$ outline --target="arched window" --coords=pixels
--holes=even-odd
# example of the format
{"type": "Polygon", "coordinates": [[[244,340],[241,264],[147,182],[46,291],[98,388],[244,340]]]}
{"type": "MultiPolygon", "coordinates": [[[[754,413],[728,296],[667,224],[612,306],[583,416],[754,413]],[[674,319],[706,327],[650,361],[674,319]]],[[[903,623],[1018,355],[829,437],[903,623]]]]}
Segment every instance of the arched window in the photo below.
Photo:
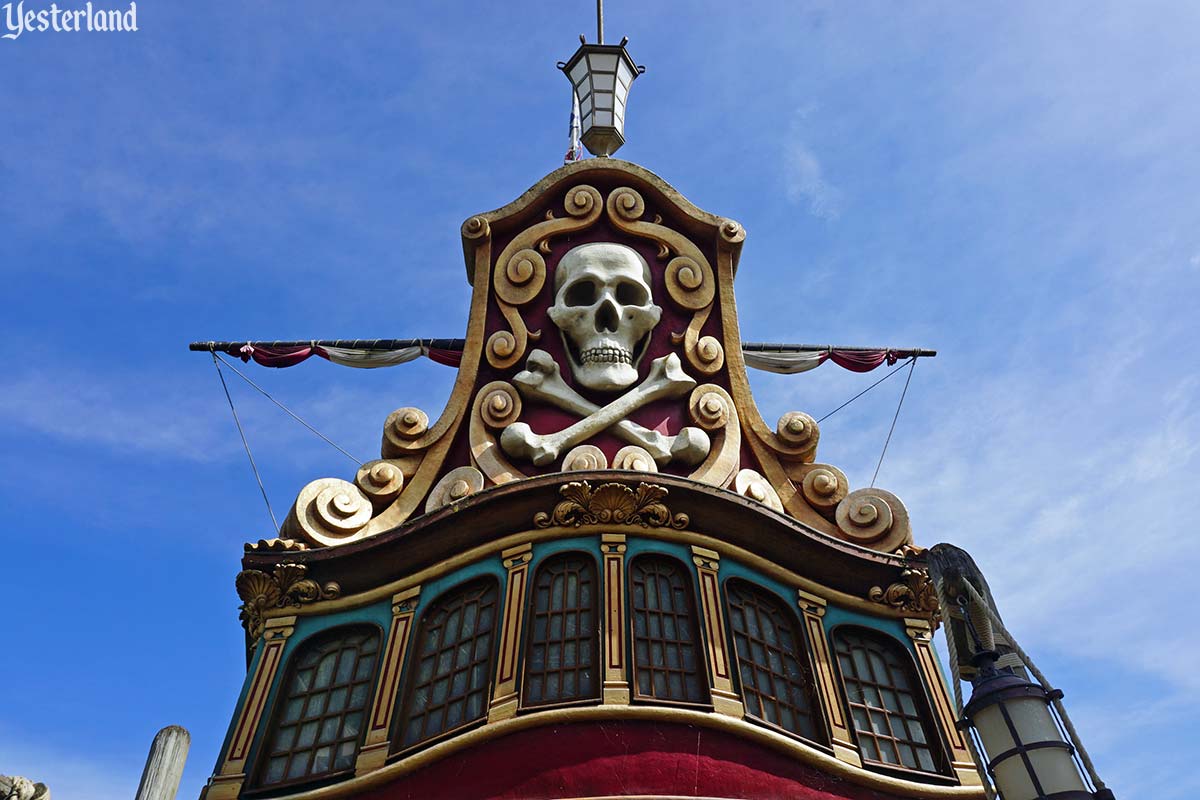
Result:
{"type": "Polygon", "coordinates": [[[525,661],[525,681],[523,699],[524,705],[542,705],[572,702],[597,697],[599,693],[598,672],[596,668],[597,632],[597,609],[596,568],[593,559],[583,554],[569,553],[550,559],[538,569],[534,583],[528,620],[529,636],[525,661]]]}
{"type": "Polygon", "coordinates": [[[836,630],[832,636],[852,722],[862,758],[867,762],[928,772],[940,772],[943,760],[924,695],[911,660],[904,647],[890,637],[864,629],[844,627],[836,630]]]}
{"type": "Polygon", "coordinates": [[[705,705],[710,701],[702,658],[702,645],[697,623],[692,582],[688,573],[680,562],[663,556],[641,556],[632,561],[630,572],[634,654],[635,696],[639,699],[652,699],[705,705]]]}
{"type": "Polygon", "coordinates": [[[486,714],[493,667],[497,596],[496,581],[483,578],[438,597],[425,614],[419,626],[415,651],[408,668],[409,675],[401,713],[398,719],[398,736],[393,738],[397,749],[403,749],[447,733],[484,718],[486,714]]]}
{"type": "Polygon", "coordinates": [[[779,600],[743,581],[731,581],[726,584],[730,625],[733,636],[743,697],[747,714],[813,741],[825,741],[824,727],[814,712],[816,707],[804,641],[795,617],[779,600]]]}
{"type": "Polygon", "coordinates": [[[304,641],[293,657],[276,703],[270,732],[263,745],[258,782],[261,786],[287,785],[352,771],[359,747],[366,704],[369,698],[379,650],[380,632],[369,627],[338,628],[304,641]]]}

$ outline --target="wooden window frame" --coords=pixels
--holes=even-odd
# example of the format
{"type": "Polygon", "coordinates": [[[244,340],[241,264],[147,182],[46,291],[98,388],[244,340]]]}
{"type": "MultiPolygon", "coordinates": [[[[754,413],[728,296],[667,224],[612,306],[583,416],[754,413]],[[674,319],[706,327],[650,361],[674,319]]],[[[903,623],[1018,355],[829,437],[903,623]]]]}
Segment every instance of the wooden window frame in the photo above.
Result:
{"type": "MultiPolygon", "coordinates": [[[[914,658],[904,642],[885,632],[857,624],[844,624],[834,627],[829,633],[832,659],[836,665],[847,721],[864,766],[872,770],[888,773],[910,780],[939,783],[953,783],[945,744],[933,713],[931,701],[914,658]],[[847,677],[842,666],[840,637],[848,633],[881,644],[895,655],[912,687],[912,698],[917,711],[916,718],[921,725],[934,766],[932,771],[908,767],[901,763],[894,763],[871,758],[864,748],[853,710],[854,705],[883,712],[892,732],[892,717],[899,715],[908,720],[914,719],[912,715],[851,702],[847,677]]],[[[865,735],[877,740],[882,738],[892,742],[894,749],[897,742],[910,746],[921,744],[911,739],[892,736],[884,737],[869,731],[865,735]]],[[[875,681],[866,681],[869,685],[899,691],[894,684],[882,684],[875,681]]],[[[854,680],[860,684],[865,683],[856,676],[854,680]]]]}
{"type": "MultiPolygon", "coordinates": [[[[732,671],[737,675],[739,694],[744,705],[746,718],[809,744],[831,751],[830,736],[822,705],[818,696],[812,659],[802,623],[789,604],[770,591],[762,588],[745,578],[729,578],[724,583],[724,592],[728,613],[727,627],[731,641],[732,671]],[[792,648],[790,652],[784,647],[771,645],[761,639],[756,640],[766,648],[773,649],[794,660],[801,671],[802,682],[798,687],[788,676],[777,673],[769,664],[763,665],[749,658],[743,659],[734,622],[735,610],[746,613],[745,608],[735,609],[735,595],[739,592],[744,592],[773,610],[787,627],[786,633],[791,639],[792,648]],[[743,660],[770,675],[773,688],[779,680],[799,690],[807,704],[803,709],[790,702],[785,702],[796,715],[809,717],[815,736],[809,736],[798,730],[793,730],[751,712],[752,707],[742,675],[743,660]]],[[[756,686],[750,690],[754,695],[765,696],[756,686]]],[[[773,697],[773,701],[777,706],[783,702],[773,697]]],[[[746,630],[747,639],[752,638],[746,630]]]]}
{"type": "MultiPolygon", "coordinates": [[[[656,552],[639,553],[630,560],[627,571],[629,612],[628,616],[630,661],[632,667],[631,702],[709,709],[713,707],[708,673],[703,626],[699,615],[694,572],[680,560],[672,556],[656,552]],[[692,639],[682,638],[672,639],[640,637],[637,631],[637,619],[639,611],[636,605],[638,571],[639,565],[648,561],[666,562],[674,567],[684,582],[683,593],[687,603],[686,614],[691,626],[692,639]],[[702,699],[698,701],[657,697],[641,694],[639,676],[644,668],[637,657],[637,643],[644,638],[649,642],[655,641],[669,645],[688,645],[693,649],[694,675],[702,699]]],[[[672,610],[671,614],[678,620],[681,615],[678,611],[672,610]]],[[[656,670],[650,669],[650,683],[653,688],[653,675],[656,670]]],[[[686,681],[687,672],[681,669],[682,677],[686,681]]]]}
{"type": "Polygon", "coordinates": [[[268,724],[255,756],[254,779],[246,793],[257,797],[277,793],[293,793],[298,787],[315,787],[339,781],[354,774],[356,760],[369,727],[370,706],[384,645],[382,627],[371,623],[349,623],[313,633],[300,642],[289,656],[283,679],[278,685],[267,720],[268,724]],[[357,711],[362,717],[362,723],[355,739],[340,737],[329,744],[334,750],[330,763],[335,763],[336,749],[345,742],[355,741],[354,756],[348,766],[341,769],[331,769],[291,779],[286,778],[292,757],[299,752],[308,751],[310,763],[318,747],[315,736],[311,747],[298,749],[294,746],[299,730],[293,739],[293,747],[280,751],[272,750],[272,744],[283,725],[282,716],[289,702],[298,698],[308,699],[318,693],[312,689],[294,696],[289,691],[303,657],[314,648],[339,643],[333,651],[339,654],[348,649],[345,641],[348,637],[362,634],[375,639],[374,662],[366,678],[355,679],[362,656],[360,644],[349,681],[343,684],[332,682],[321,690],[327,697],[323,712],[310,719],[303,714],[291,724],[298,728],[305,722],[316,722],[319,727],[329,719],[340,718],[339,730],[347,715],[355,712],[348,702],[336,716],[327,713],[328,696],[344,687],[349,694],[359,684],[368,686],[363,703],[357,711]],[[286,755],[288,759],[283,780],[267,783],[266,776],[270,761],[280,755],[286,755]]]}
{"type": "MultiPolygon", "coordinates": [[[[392,751],[390,758],[406,755],[479,725],[486,723],[495,675],[503,611],[501,599],[500,582],[490,574],[465,581],[440,593],[420,615],[408,653],[403,682],[403,691],[398,698],[391,731],[392,751]],[[404,733],[411,716],[414,697],[417,687],[418,667],[421,661],[424,641],[430,616],[446,607],[446,600],[474,591],[475,587],[482,587],[484,594],[491,591],[492,622],[488,634],[491,639],[487,651],[485,676],[479,687],[484,693],[480,714],[453,727],[445,729],[410,744],[404,742],[404,733]]],[[[440,642],[438,652],[457,649],[463,642],[457,639],[453,648],[446,647],[444,642],[440,642]]],[[[458,671],[457,656],[453,655],[449,676],[458,671]]],[[[447,701],[439,704],[443,710],[452,702],[447,694],[447,701]]],[[[479,641],[478,633],[471,641],[479,641]]],[[[473,692],[468,691],[463,700],[473,692]]]]}
{"type": "MultiPolygon", "coordinates": [[[[531,581],[525,620],[527,632],[524,638],[522,654],[521,711],[530,711],[554,708],[597,704],[601,702],[601,673],[603,669],[603,649],[600,599],[604,590],[596,557],[591,553],[581,550],[569,550],[548,556],[538,564],[531,581]],[[533,649],[538,643],[534,641],[539,616],[551,616],[555,613],[590,612],[592,623],[590,634],[573,637],[576,645],[588,639],[592,646],[590,670],[591,674],[590,682],[582,696],[569,699],[546,700],[534,702],[529,699],[530,657],[533,649]],[[592,598],[590,607],[564,607],[561,612],[539,611],[537,605],[540,582],[547,570],[569,559],[575,559],[585,562],[590,572],[592,598]]],[[[560,681],[565,672],[581,672],[580,667],[564,668],[556,670],[547,668],[540,675],[558,674],[560,681]]],[[[556,642],[548,638],[540,644],[548,646],[556,642]]],[[[560,644],[568,641],[564,637],[557,640],[560,644]]]]}

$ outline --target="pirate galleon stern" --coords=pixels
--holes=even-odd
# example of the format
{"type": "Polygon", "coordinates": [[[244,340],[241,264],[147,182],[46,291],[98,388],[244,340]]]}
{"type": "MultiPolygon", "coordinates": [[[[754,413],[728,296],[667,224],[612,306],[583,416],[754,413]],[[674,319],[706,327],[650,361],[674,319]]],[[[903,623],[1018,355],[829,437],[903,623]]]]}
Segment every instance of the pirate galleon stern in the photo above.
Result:
{"type": "MultiPolygon", "coordinates": [[[[991,596],[967,557],[940,571],[913,539],[905,506],[885,489],[851,487],[841,469],[817,461],[819,429],[811,415],[795,410],[768,426],[751,398],[733,291],[745,232],[739,222],[698,209],[658,176],[631,163],[603,157],[569,162],[499,210],[471,216],[460,228],[472,301],[452,395],[435,422],[419,408],[401,407],[384,420],[380,456],[345,478],[317,479],[300,490],[277,536],[248,544],[236,582],[250,650],[246,680],[205,798],[513,798],[690,797],[886,800],[890,798],[986,798],[979,761],[930,642],[941,621],[948,630],[955,676],[986,675],[1007,699],[1038,699],[1013,642],[990,623],[991,596]]],[[[1011,766],[1076,751],[1064,742],[1031,744],[1014,733],[1015,750],[989,754],[1011,766]]],[[[584,44],[570,63],[621,76],[624,46],[584,44]]],[[[977,696],[967,710],[983,725],[997,706],[977,696]]],[[[576,92],[608,84],[568,68],[576,92]]],[[[1028,797],[1083,798],[1068,781],[1066,791],[1028,797]]]]}

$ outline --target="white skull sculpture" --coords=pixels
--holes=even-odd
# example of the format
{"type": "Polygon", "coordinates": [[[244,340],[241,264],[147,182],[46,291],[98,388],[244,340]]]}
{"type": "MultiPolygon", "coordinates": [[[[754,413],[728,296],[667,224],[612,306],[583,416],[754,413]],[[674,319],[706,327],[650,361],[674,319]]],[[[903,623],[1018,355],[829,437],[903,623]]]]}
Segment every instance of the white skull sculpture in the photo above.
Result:
{"type": "Polygon", "coordinates": [[[590,243],[573,248],[563,256],[555,272],[555,302],[548,312],[551,320],[562,332],[574,377],[584,387],[604,391],[613,391],[630,387],[637,379],[637,364],[645,350],[644,341],[660,320],[661,308],[652,302],[649,266],[644,258],[631,247],[614,243],[590,243]]]}

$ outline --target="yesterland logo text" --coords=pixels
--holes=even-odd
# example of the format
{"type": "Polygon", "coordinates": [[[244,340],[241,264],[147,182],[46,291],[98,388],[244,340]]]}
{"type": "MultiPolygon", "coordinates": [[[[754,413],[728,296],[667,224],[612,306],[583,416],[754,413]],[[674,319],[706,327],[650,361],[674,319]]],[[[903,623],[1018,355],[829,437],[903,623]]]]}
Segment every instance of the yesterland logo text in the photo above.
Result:
{"type": "Polygon", "coordinates": [[[71,9],[61,8],[54,2],[47,8],[26,10],[24,0],[15,4],[10,2],[3,5],[5,29],[2,39],[14,40],[28,32],[88,32],[137,31],[137,2],[130,2],[128,9],[118,10],[96,9],[90,1],[81,8],[71,9]]]}

